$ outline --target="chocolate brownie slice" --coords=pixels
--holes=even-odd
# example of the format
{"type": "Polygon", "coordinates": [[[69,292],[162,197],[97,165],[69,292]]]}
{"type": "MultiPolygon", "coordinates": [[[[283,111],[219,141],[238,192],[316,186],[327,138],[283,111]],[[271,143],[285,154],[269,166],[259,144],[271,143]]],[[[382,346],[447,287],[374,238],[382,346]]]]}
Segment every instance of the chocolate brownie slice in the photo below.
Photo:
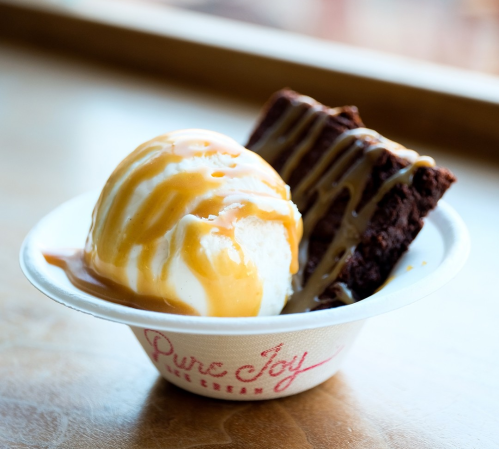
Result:
{"type": "Polygon", "coordinates": [[[325,106],[309,97],[301,95],[289,89],[283,89],[273,95],[264,107],[260,121],[253,132],[246,147],[260,154],[283,176],[282,170],[285,163],[307,135],[315,130],[314,142],[307,150],[299,164],[285,180],[292,190],[309,170],[310,166],[314,165],[323,154],[342,133],[349,130],[364,126],[355,106],[348,106],[337,108],[330,108],[325,106]],[[265,140],[269,130],[276,125],[280,127],[272,135],[273,141],[268,144],[265,140]]]}
{"type": "Polygon", "coordinates": [[[423,226],[423,219],[456,179],[447,169],[436,167],[433,161],[384,138],[374,131],[365,129],[355,107],[330,108],[288,89],[275,93],[265,107],[260,120],[247,145],[270,163],[290,186],[293,199],[303,214],[304,234],[300,248],[300,270],[295,279],[295,292],[284,311],[289,313],[334,307],[363,299],[371,295],[385,282],[394,266],[423,226]]]}

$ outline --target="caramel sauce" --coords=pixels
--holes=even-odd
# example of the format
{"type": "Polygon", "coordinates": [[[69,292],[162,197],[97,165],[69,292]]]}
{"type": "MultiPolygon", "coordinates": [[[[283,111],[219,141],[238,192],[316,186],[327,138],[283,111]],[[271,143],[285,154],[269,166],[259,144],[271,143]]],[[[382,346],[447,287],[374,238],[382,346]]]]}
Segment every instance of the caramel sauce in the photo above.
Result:
{"type": "MultiPolygon", "coordinates": [[[[373,215],[377,205],[390,190],[398,184],[410,185],[415,171],[422,166],[434,166],[433,159],[419,155],[415,152],[384,138],[374,131],[362,127],[344,132],[325,150],[321,158],[293,190],[293,200],[300,210],[308,209],[303,218],[303,236],[299,249],[299,270],[294,280],[294,293],[282,313],[297,313],[311,310],[319,304],[319,297],[329,285],[333,284],[348,259],[354,252],[373,215]],[[349,200],[340,226],[327,248],[326,252],[310,277],[304,283],[304,271],[308,258],[308,245],[309,239],[316,225],[338,196],[345,188],[349,193],[349,200]],[[364,205],[360,211],[356,210],[364,190],[366,182],[377,160],[386,149],[409,162],[408,166],[401,169],[383,183],[375,195],[364,205]],[[368,142],[368,147],[364,150],[358,141],[368,142]]],[[[252,148],[271,164],[281,152],[293,144],[310,127],[309,131],[294,149],[281,170],[281,175],[285,183],[319,136],[325,125],[328,114],[335,110],[324,111],[323,106],[308,97],[302,96],[295,100],[273,127],[269,128],[264,135],[252,148]],[[311,106],[299,119],[300,105],[305,102],[311,106]],[[294,122],[293,129],[288,133],[289,128],[294,122]]],[[[338,297],[346,304],[354,302],[352,295],[347,286],[337,283],[338,297]]]]}
{"type": "Polygon", "coordinates": [[[98,275],[84,263],[83,258],[82,250],[73,250],[69,251],[48,252],[44,253],[44,257],[47,262],[63,269],[73,285],[83,291],[92,295],[114,303],[128,306],[133,308],[185,315],[198,315],[196,310],[179,301],[165,300],[159,302],[157,297],[138,294],[125,286],[111,281],[98,275]]]}
{"type": "Polygon", "coordinates": [[[177,289],[181,288],[172,277],[172,262],[179,257],[202,287],[207,298],[209,316],[254,316],[258,314],[263,294],[263,287],[256,265],[246,257],[235,236],[235,223],[248,216],[283,223],[291,252],[290,274],[298,271],[298,247],[302,231],[302,224],[291,204],[289,190],[279,176],[261,157],[219,134],[192,130],[168,133],[140,146],[119,165],[106,184],[94,209],[92,224],[83,254],[45,254],[47,261],[62,268],[75,286],[98,297],[134,307],[171,313],[196,314],[194,309],[178,299],[177,289]],[[246,176],[256,177],[269,188],[270,192],[225,189],[229,180],[246,176]],[[227,248],[209,256],[203,245],[203,238],[210,234],[227,239],[231,242],[231,254],[227,248]],[[197,158],[207,158],[214,155],[230,157],[231,164],[214,167],[201,163],[180,168],[182,164],[197,158]],[[268,210],[268,198],[286,203],[285,211],[268,210]],[[130,264],[136,264],[132,269],[135,278],[130,278],[130,264]],[[176,172],[171,172],[176,165],[180,166],[176,172]],[[158,267],[158,253],[161,260],[158,267]]]}

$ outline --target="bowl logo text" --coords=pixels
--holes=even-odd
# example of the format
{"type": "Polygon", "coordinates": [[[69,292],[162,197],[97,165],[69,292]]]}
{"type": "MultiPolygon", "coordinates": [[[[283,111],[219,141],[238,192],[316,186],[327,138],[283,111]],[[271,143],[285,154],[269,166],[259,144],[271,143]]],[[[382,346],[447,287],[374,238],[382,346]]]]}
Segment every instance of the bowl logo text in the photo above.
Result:
{"type": "Polygon", "coordinates": [[[343,346],[338,347],[332,356],[318,363],[307,365],[308,351],[284,358],[278,356],[286,343],[280,343],[261,352],[259,363],[241,365],[231,372],[224,368],[224,361],[206,361],[192,355],[177,353],[170,338],[161,332],[145,328],[144,335],[152,350],[151,357],[158,365],[163,363],[168,372],[188,382],[193,382],[193,377],[200,377],[199,381],[201,386],[219,391],[223,389],[229,393],[245,394],[250,391],[259,394],[263,393],[263,388],[252,387],[252,383],[268,378],[277,378],[272,390],[276,393],[282,393],[291,386],[297,377],[305,373],[329,362],[342,351],[343,346]],[[225,382],[230,378],[232,382],[225,382]]]}

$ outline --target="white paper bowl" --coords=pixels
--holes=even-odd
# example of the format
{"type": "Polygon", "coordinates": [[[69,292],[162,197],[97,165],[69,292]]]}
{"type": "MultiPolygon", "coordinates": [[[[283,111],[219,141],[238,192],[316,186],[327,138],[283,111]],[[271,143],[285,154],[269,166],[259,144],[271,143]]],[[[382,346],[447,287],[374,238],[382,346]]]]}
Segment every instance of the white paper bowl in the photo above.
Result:
{"type": "Polygon", "coordinates": [[[220,399],[243,400],[269,399],[291,395],[310,389],[332,376],[339,368],[360,330],[365,319],[409,304],[435,291],[451,279],[462,267],[469,252],[469,238],[465,225],[455,211],[442,201],[426,220],[426,225],[392,273],[395,278],[378,293],[360,302],[343,307],[310,313],[269,317],[233,318],[191,317],[139,310],[105,301],[78,290],[69,281],[62,270],[47,263],[42,255],[42,250],[64,248],[82,248],[90,225],[91,214],[99,192],[90,192],[65,203],[43,218],[30,232],[23,243],[20,253],[21,268],[31,283],[45,295],[64,305],[95,316],[129,325],[156,367],[167,380],[180,387],[195,393],[220,399]]]}

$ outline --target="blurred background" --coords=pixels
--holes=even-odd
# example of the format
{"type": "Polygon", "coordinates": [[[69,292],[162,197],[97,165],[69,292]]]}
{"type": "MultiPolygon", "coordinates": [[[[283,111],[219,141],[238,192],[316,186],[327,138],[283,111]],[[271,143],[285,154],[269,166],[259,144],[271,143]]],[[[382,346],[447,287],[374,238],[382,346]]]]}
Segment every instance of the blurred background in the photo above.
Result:
{"type": "Polygon", "coordinates": [[[159,448],[259,448],[438,449],[461,448],[497,449],[499,445],[499,298],[497,278],[499,203],[499,0],[0,0],[0,449],[159,448]],[[444,198],[462,217],[471,233],[472,251],[463,272],[445,287],[412,305],[369,320],[340,373],[315,390],[286,400],[243,404],[212,401],[185,393],[160,379],[127,326],[96,319],[50,301],[28,283],[18,266],[19,249],[25,236],[40,219],[62,203],[90,190],[100,189],[117,164],[140,143],[173,129],[203,128],[221,132],[244,144],[266,99],[274,91],[287,85],[328,105],[356,104],[367,126],[424,154],[429,154],[459,178],[444,198]]]}
{"type": "Polygon", "coordinates": [[[147,1],[290,31],[342,43],[469,69],[499,74],[499,0],[271,0],[135,0],[147,1]]]}

